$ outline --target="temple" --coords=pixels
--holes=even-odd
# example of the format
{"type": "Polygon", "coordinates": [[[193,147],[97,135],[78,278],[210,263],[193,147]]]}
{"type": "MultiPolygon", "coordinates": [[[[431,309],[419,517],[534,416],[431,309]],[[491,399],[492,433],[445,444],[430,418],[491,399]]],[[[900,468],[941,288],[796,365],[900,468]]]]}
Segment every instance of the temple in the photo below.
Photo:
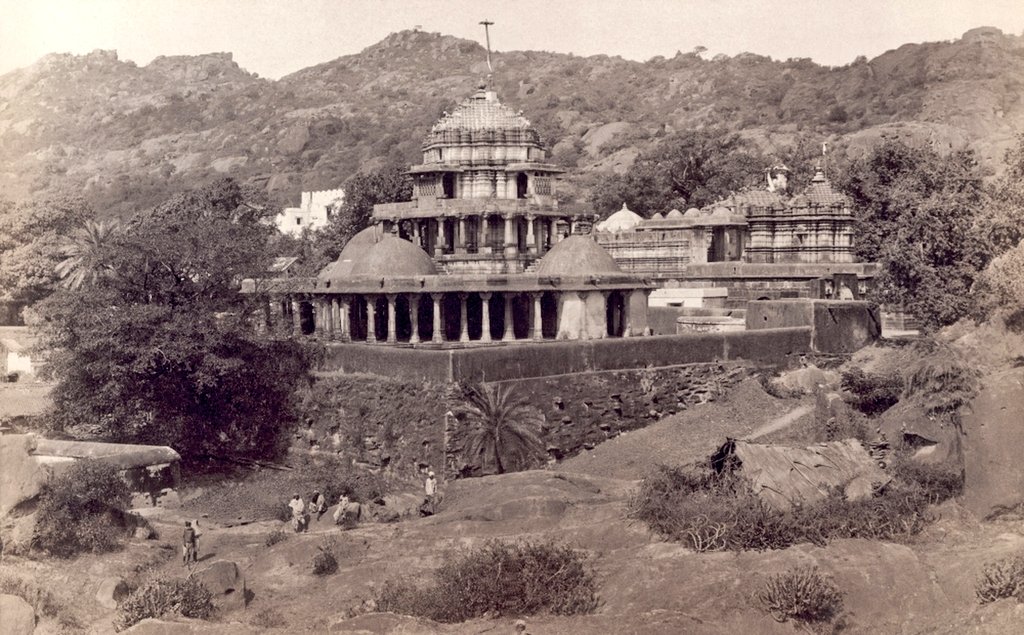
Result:
{"type": "Polygon", "coordinates": [[[536,131],[525,118],[500,103],[493,91],[481,89],[434,125],[423,144],[423,163],[408,170],[414,182],[414,201],[375,205],[370,225],[348,241],[338,258],[313,278],[276,278],[244,281],[243,292],[271,294],[261,329],[320,337],[329,340],[427,348],[625,337],[648,333],[647,298],[654,285],[640,276],[625,272],[593,238],[591,214],[561,210],[554,197],[558,168],[545,162],[547,154],[536,131]]]}

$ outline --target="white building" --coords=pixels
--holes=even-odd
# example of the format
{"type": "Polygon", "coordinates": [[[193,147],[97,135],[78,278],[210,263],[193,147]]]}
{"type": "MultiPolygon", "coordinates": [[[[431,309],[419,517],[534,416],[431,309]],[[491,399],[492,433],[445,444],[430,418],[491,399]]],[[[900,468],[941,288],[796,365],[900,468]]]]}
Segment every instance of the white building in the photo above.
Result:
{"type": "Polygon", "coordinates": [[[344,200],[344,189],[336,189],[301,193],[300,207],[284,208],[275,220],[276,227],[283,233],[298,234],[306,229],[317,230],[327,225],[333,213],[340,208],[344,200]]]}

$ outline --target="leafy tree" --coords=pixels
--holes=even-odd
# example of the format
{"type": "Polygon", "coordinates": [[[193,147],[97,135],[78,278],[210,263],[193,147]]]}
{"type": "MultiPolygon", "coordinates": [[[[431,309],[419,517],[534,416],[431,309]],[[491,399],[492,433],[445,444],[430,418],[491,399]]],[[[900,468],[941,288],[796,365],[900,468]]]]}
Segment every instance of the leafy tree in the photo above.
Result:
{"type": "Polygon", "coordinates": [[[504,473],[507,468],[518,469],[529,466],[532,461],[544,448],[537,431],[541,421],[539,413],[531,404],[527,396],[518,393],[512,384],[493,386],[482,384],[466,389],[466,402],[460,411],[474,427],[467,436],[465,450],[467,458],[493,463],[494,470],[499,474],[504,473]]]}
{"type": "Polygon", "coordinates": [[[51,350],[49,369],[58,382],[53,391],[52,426],[66,432],[118,441],[169,444],[187,456],[226,451],[263,455],[275,452],[281,429],[292,417],[292,390],[308,368],[308,356],[296,342],[262,340],[254,337],[249,318],[264,307],[269,298],[239,294],[239,280],[265,272],[269,257],[265,247],[274,227],[265,222],[265,212],[246,204],[242,191],[233,181],[227,180],[178,195],[153,210],[136,214],[112,240],[104,262],[116,275],[97,277],[91,288],[63,288],[41,304],[43,346],[51,350]]]}
{"type": "Polygon", "coordinates": [[[736,134],[719,129],[683,131],[666,137],[651,151],[640,156],[625,175],[612,177],[597,186],[590,200],[599,213],[606,215],[616,210],[625,202],[632,209],[646,216],[676,208],[700,207],[725,197],[731,192],[759,183],[768,161],[753,145],[736,134]]]}
{"type": "Polygon", "coordinates": [[[60,259],[64,239],[87,220],[93,217],[93,212],[82,198],[71,196],[51,196],[16,205],[8,201],[0,200],[0,300],[28,304],[38,301],[52,291],[58,279],[55,266],[60,259]]]}
{"type": "Polygon", "coordinates": [[[1004,312],[1007,324],[1016,331],[1024,331],[1024,239],[1016,247],[1001,254],[992,260],[978,278],[973,294],[977,300],[978,317],[986,317],[998,312],[1004,312]]]}
{"type": "Polygon", "coordinates": [[[991,184],[987,191],[985,203],[978,217],[974,231],[980,244],[987,249],[992,256],[996,256],[1017,246],[1024,237],[1024,132],[1017,135],[1017,144],[1006,151],[1004,157],[1006,172],[991,184]]]}
{"type": "Polygon", "coordinates": [[[347,240],[368,225],[375,204],[410,201],[412,197],[412,181],[405,172],[405,168],[397,165],[391,165],[371,172],[355,174],[344,183],[345,198],[341,208],[332,218],[329,224],[317,234],[316,239],[328,262],[336,259],[347,240]]]}
{"type": "Polygon", "coordinates": [[[839,186],[852,197],[856,211],[856,254],[861,260],[879,262],[883,268],[876,282],[876,299],[893,307],[901,307],[919,318],[927,329],[949,324],[968,314],[971,308],[970,287],[986,260],[984,252],[972,238],[972,228],[983,199],[983,188],[973,151],[957,151],[943,157],[930,148],[913,148],[898,140],[890,140],[878,145],[866,158],[854,162],[847,171],[839,175],[839,186]]]}

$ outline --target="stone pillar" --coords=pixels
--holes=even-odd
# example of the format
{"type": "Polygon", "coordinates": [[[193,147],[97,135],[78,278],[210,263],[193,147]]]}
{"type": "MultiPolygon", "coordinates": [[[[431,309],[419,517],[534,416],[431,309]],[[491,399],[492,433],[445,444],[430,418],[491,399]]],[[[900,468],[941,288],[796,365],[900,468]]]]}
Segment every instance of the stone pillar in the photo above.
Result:
{"type": "Polygon", "coordinates": [[[458,220],[457,235],[457,239],[454,251],[459,254],[464,254],[467,252],[466,247],[466,220],[464,216],[459,216],[458,220]]]}
{"type": "Polygon", "coordinates": [[[478,234],[478,253],[491,253],[490,247],[487,244],[487,216],[483,214],[479,215],[478,234]]]}
{"type": "Polygon", "coordinates": [[[301,335],[301,306],[299,301],[293,298],[291,299],[292,321],[292,335],[301,335]]]}
{"type": "Polygon", "coordinates": [[[504,251],[506,255],[514,255],[516,250],[513,235],[513,217],[510,215],[504,215],[504,251]]]}
{"type": "Polygon", "coordinates": [[[490,318],[489,301],[492,295],[490,292],[481,292],[479,294],[482,304],[482,326],[481,341],[486,342],[492,341],[490,329],[490,318]]]}
{"type": "Polygon", "coordinates": [[[459,341],[464,343],[470,341],[468,329],[468,317],[467,304],[466,302],[468,294],[464,293],[458,294],[460,302],[460,334],[459,341]]]}
{"type": "Polygon", "coordinates": [[[437,233],[434,251],[435,256],[438,257],[443,254],[444,240],[444,218],[439,216],[436,220],[437,228],[437,233]]]}
{"type": "Polygon", "coordinates": [[[349,299],[347,296],[343,296],[338,299],[339,305],[339,338],[343,341],[349,341],[351,338],[350,319],[350,306],[349,299]]]}
{"type": "Polygon", "coordinates": [[[589,333],[589,307],[588,302],[590,291],[578,291],[577,294],[581,301],[581,312],[582,320],[579,329],[579,339],[584,340],[591,339],[589,333]]]}
{"type": "Polygon", "coordinates": [[[409,343],[414,344],[420,343],[420,339],[418,331],[418,314],[420,298],[420,294],[414,294],[410,296],[409,305],[411,328],[412,330],[409,343]]]}
{"type": "Polygon", "coordinates": [[[620,292],[623,297],[623,307],[622,318],[623,328],[622,337],[629,337],[632,335],[631,316],[631,293],[625,292],[620,292]]]}
{"type": "Polygon", "coordinates": [[[527,225],[527,249],[528,253],[535,254],[538,252],[534,230],[534,226],[536,217],[533,215],[526,215],[527,225]]]}
{"type": "Polygon", "coordinates": [[[386,294],[387,306],[387,334],[386,341],[389,343],[393,343],[397,342],[396,315],[396,308],[395,306],[397,295],[393,294],[386,294]]]}
{"type": "Polygon", "coordinates": [[[542,307],[541,303],[542,295],[541,293],[531,294],[533,306],[533,339],[538,341],[543,339],[542,307]]]}
{"type": "Polygon", "coordinates": [[[433,303],[433,323],[432,342],[437,343],[443,343],[443,325],[441,317],[441,301],[443,298],[443,294],[437,293],[432,293],[431,296],[433,303]]]}
{"type": "Polygon", "coordinates": [[[373,296],[366,296],[367,318],[367,334],[366,341],[369,343],[376,343],[377,341],[375,330],[376,318],[376,298],[373,296]]]}
{"type": "Polygon", "coordinates": [[[502,341],[511,341],[515,340],[513,317],[513,304],[514,294],[504,294],[504,319],[502,341]]]}

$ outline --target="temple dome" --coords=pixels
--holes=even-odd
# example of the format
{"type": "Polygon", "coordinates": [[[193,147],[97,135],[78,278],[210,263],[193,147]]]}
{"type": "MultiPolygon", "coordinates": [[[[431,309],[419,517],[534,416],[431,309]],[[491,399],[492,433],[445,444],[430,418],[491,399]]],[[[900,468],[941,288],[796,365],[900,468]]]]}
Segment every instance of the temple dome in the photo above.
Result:
{"type": "Polygon", "coordinates": [[[437,269],[432,259],[421,249],[409,241],[389,235],[383,237],[366,251],[352,266],[350,276],[355,277],[411,277],[437,274],[437,269]]]}
{"type": "Polygon", "coordinates": [[[684,217],[689,218],[697,218],[701,216],[701,210],[695,207],[691,207],[685,212],[684,217]]]}
{"type": "Polygon", "coordinates": [[[667,219],[672,219],[683,218],[683,214],[680,210],[676,209],[671,209],[673,210],[669,211],[665,217],[667,219]]]}
{"type": "Polygon", "coordinates": [[[493,91],[480,90],[457,106],[454,112],[445,114],[432,128],[432,133],[448,130],[533,130],[531,123],[523,116],[500,102],[493,91]]]}
{"type": "Polygon", "coordinates": [[[661,212],[656,212],[655,214],[651,216],[650,220],[664,220],[664,216],[661,212]]]}
{"type": "Polygon", "coordinates": [[[606,219],[595,226],[598,231],[609,232],[618,232],[631,230],[644,220],[640,215],[628,209],[627,205],[623,203],[622,208],[611,215],[606,219]]]}
{"type": "Polygon", "coordinates": [[[621,274],[622,271],[609,253],[588,236],[574,235],[566,238],[554,245],[548,253],[538,262],[536,273],[541,276],[580,276],[600,274],[621,274]]]}
{"type": "Polygon", "coordinates": [[[318,275],[321,280],[342,278],[349,277],[352,273],[353,265],[359,260],[378,242],[379,229],[372,225],[357,233],[347,242],[336,260],[322,269],[318,275]]]}

